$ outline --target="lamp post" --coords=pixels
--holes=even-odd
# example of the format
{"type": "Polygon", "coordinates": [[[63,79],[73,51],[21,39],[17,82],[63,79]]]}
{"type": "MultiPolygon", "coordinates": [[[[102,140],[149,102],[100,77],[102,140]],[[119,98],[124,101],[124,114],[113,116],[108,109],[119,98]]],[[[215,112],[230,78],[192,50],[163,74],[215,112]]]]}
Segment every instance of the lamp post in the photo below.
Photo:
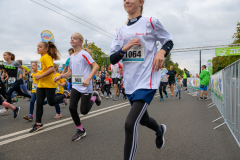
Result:
{"type": "Polygon", "coordinates": [[[109,55],[101,55],[102,58],[106,58],[106,72],[107,70],[107,57],[108,59],[109,55]]]}

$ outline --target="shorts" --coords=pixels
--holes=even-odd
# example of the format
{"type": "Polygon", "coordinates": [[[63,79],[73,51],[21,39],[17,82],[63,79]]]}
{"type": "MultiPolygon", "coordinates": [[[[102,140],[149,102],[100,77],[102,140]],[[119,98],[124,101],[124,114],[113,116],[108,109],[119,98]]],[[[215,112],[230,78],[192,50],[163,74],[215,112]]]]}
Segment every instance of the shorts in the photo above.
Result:
{"type": "Polygon", "coordinates": [[[126,94],[126,95],[129,100],[131,104],[132,105],[134,101],[141,100],[143,100],[145,103],[150,104],[156,92],[156,90],[148,89],[139,89],[137,90],[131,94],[126,94]]]}
{"type": "Polygon", "coordinates": [[[169,80],[169,82],[168,82],[171,87],[172,83],[174,85],[175,84],[175,80],[169,80]]]}
{"type": "Polygon", "coordinates": [[[118,84],[120,80],[119,78],[112,78],[113,84],[118,84]]]}
{"type": "Polygon", "coordinates": [[[209,86],[200,85],[199,91],[200,90],[205,91],[207,91],[208,87],[209,86]]]}

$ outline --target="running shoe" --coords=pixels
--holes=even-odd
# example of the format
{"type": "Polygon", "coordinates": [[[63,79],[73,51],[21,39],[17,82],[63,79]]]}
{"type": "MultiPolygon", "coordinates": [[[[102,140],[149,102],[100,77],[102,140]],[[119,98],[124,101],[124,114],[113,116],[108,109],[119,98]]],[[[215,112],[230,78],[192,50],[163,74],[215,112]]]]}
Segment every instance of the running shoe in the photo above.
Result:
{"type": "Polygon", "coordinates": [[[101,92],[101,96],[103,99],[104,96],[101,92]]]}
{"type": "Polygon", "coordinates": [[[106,99],[110,98],[108,97],[107,95],[106,99]]]}
{"type": "Polygon", "coordinates": [[[202,96],[201,98],[200,96],[199,100],[203,100],[202,96]]]}
{"type": "Polygon", "coordinates": [[[188,89],[183,90],[186,92],[187,90],[188,89]]]}
{"type": "Polygon", "coordinates": [[[158,131],[156,133],[156,140],[155,140],[157,148],[160,149],[164,146],[165,142],[164,135],[166,131],[167,128],[166,127],[164,124],[160,124],[162,125],[159,125],[159,129],[161,126],[161,132],[158,128],[158,131]]]}
{"type": "Polygon", "coordinates": [[[110,94],[110,98],[112,98],[112,94],[110,94]]]}
{"type": "Polygon", "coordinates": [[[163,101],[165,99],[161,98],[160,101],[163,101]]]}
{"type": "Polygon", "coordinates": [[[123,99],[126,100],[127,98],[127,96],[124,96],[123,99]]]}
{"type": "Polygon", "coordinates": [[[39,125],[36,124],[36,122],[33,126],[33,127],[30,131],[30,133],[32,133],[36,132],[40,130],[44,127],[43,124],[39,125]]]}
{"type": "Polygon", "coordinates": [[[207,97],[204,97],[204,100],[207,100],[207,97]]]}
{"type": "Polygon", "coordinates": [[[15,118],[19,115],[20,107],[16,107],[14,111],[13,110],[14,114],[14,118],[15,118]]]}
{"type": "Polygon", "coordinates": [[[95,101],[97,106],[101,105],[101,99],[98,92],[96,91],[94,91],[93,94],[93,96],[96,96],[96,100],[95,101]]]}
{"type": "Polygon", "coordinates": [[[117,98],[115,97],[112,99],[115,101],[117,101],[117,98]]]}
{"type": "Polygon", "coordinates": [[[57,115],[53,118],[58,119],[62,117],[61,112],[60,114],[55,114],[57,115]]]}
{"type": "Polygon", "coordinates": [[[33,121],[33,117],[30,115],[26,115],[28,116],[23,116],[24,119],[29,121],[32,122],[33,121]]]}
{"type": "Polygon", "coordinates": [[[0,110],[0,114],[3,114],[8,112],[8,110],[4,108],[0,110]]]}
{"type": "Polygon", "coordinates": [[[81,138],[86,136],[86,133],[84,128],[83,127],[83,131],[82,131],[78,129],[77,130],[76,134],[72,137],[72,141],[76,141],[81,139],[81,138]]]}
{"type": "Polygon", "coordinates": [[[181,97],[178,98],[181,99],[181,97]]]}
{"type": "Polygon", "coordinates": [[[63,100],[64,105],[66,105],[67,107],[68,103],[66,98],[65,97],[63,100]]]}
{"type": "Polygon", "coordinates": [[[168,98],[168,94],[167,93],[166,98],[168,98]]]}
{"type": "Polygon", "coordinates": [[[64,90],[64,95],[65,93],[66,98],[70,98],[70,92],[69,92],[66,90],[64,90]]]}

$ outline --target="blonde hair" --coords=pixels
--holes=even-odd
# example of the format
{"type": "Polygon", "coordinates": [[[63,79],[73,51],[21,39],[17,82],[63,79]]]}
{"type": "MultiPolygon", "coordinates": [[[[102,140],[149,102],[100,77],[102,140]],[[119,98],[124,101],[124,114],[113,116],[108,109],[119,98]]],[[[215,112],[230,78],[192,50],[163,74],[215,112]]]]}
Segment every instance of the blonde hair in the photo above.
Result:
{"type": "Polygon", "coordinates": [[[57,70],[59,69],[57,64],[55,63],[54,64],[53,62],[54,68],[58,68],[56,70],[56,72],[60,72],[57,70]]]}
{"type": "MultiPolygon", "coordinates": [[[[91,47],[92,43],[89,43],[87,47],[86,45],[84,49],[82,45],[82,49],[86,51],[87,52],[92,56],[92,51],[90,49],[90,45],[91,47]]],[[[78,35],[79,38],[81,42],[84,42],[84,40],[83,36],[79,33],[74,33],[74,34],[78,35]]]]}

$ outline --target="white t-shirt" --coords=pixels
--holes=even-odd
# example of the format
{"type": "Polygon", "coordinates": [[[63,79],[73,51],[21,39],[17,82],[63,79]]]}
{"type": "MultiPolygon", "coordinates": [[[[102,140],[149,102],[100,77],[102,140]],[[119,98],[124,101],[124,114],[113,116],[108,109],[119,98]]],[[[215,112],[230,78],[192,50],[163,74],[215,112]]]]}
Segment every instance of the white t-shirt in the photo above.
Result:
{"type": "Polygon", "coordinates": [[[112,70],[111,78],[120,78],[120,68],[121,70],[122,66],[120,63],[118,63],[114,65],[112,64],[110,65],[108,69],[111,70],[112,70]],[[117,72],[118,70],[119,72],[117,72]]]}
{"type": "MultiPolygon", "coordinates": [[[[152,71],[153,60],[158,51],[157,52],[157,48],[156,41],[160,41],[162,45],[171,40],[173,40],[171,36],[163,27],[160,22],[156,18],[152,18],[142,17],[134,24],[130,26],[125,25],[118,29],[112,43],[110,55],[118,51],[131,40],[135,38],[139,38],[144,47],[144,57],[139,56],[138,62],[131,62],[123,61],[123,67],[124,85],[126,94],[131,94],[135,91],[139,89],[158,89],[160,84],[161,74],[161,69],[157,72],[152,71]]],[[[138,54],[139,50],[137,53],[138,54]]],[[[136,53],[135,56],[136,58],[136,53]]]]}
{"type": "Polygon", "coordinates": [[[168,80],[167,76],[168,74],[167,75],[168,71],[166,68],[163,68],[161,71],[161,82],[167,82],[168,80]]]}
{"type": "Polygon", "coordinates": [[[85,87],[81,85],[74,84],[74,75],[81,76],[83,76],[82,82],[90,75],[91,71],[91,64],[95,62],[89,53],[84,50],[82,50],[76,55],[72,54],[70,57],[70,61],[69,66],[70,64],[70,68],[72,71],[72,88],[76,89],[78,92],[85,93],[92,93],[93,91],[92,80],[90,80],[88,87],[85,87]]]}

